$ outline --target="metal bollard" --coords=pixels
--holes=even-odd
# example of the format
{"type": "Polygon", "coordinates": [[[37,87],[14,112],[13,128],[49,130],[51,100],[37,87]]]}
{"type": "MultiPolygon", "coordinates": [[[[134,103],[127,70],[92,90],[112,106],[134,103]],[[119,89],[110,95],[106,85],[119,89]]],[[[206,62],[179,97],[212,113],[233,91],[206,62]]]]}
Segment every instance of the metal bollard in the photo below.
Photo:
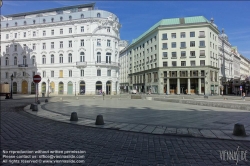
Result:
{"type": "Polygon", "coordinates": [[[34,104],[32,110],[33,111],[38,111],[38,105],[36,104],[34,104]]]}
{"type": "Polygon", "coordinates": [[[104,125],[103,115],[102,117],[102,115],[98,115],[96,118],[96,123],[94,124],[99,125],[104,125]]]}

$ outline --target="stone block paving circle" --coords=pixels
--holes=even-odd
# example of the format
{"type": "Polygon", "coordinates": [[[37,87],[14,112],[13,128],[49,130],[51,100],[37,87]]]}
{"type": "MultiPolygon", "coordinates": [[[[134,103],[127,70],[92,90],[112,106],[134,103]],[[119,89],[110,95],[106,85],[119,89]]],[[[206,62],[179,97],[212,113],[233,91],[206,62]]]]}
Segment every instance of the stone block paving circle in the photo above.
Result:
{"type": "MultiPolygon", "coordinates": [[[[250,141],[250,137],[236,137],[232,135],[233,129],[235,123],[243,123],[248,134],[250,131],[250,111],[213,107],[199,106],[195,105],[174,103],[157,101],[140,100],[122,99],[123,100],[115,99],[83,99],[75,100],[69,99],[65,101],[56,101],[43,105],[42,108],[47,111],[53,113],[61,114],[68,118],[72,112],[77,112],[79,118],[88,119],[86,122],[78,122],[81,124],[96,127],[93,123],[97,115],[102,114],[107,124],[102,128],[116,128],[121,130],[157,134],[171,134],[190,135],[200,137],[228,139],[245,140],[250,141]]],[[[55,121],[57,117],[55,114],[55,121]]]]}

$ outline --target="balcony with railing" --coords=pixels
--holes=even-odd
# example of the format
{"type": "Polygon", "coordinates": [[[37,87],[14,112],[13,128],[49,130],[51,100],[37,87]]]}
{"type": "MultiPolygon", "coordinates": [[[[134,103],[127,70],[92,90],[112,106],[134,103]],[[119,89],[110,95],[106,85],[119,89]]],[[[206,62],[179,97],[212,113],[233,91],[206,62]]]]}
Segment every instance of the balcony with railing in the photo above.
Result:
{"type": "Polygon", "coordinates": [[[87,66],[87,62],[76,62],[76,67],[86,67],[87,66]]]}
{"type": "Polygon", "coordinates": [[[18,64],[19,69],[20,68],[24,68],[28,67],[28,64],[18,64]]]}
{"type": "Polygon", "coordinates": [[[96,61],[95,64],[97,66],[109,66],[120,67],[120,63],[116,62],[112,62],[100,61],[96,61]]]}

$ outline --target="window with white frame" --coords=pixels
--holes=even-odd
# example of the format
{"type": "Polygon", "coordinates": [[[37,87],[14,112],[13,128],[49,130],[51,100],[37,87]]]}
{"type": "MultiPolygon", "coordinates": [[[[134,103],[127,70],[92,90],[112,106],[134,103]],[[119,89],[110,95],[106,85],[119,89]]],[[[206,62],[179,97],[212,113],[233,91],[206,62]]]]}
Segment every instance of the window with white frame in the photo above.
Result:
{"type": "Polygon", "coordinates": [[[6,79],[8,79],[9,78],[8,73],[7,71],[5,74],[6,79]]]}
{"type": "Polygon", "coordinates": [[[51,77],[54,77],[54,71],[51,71],[51,77]]]}
{"type": "Polygon", "coordinates": [[[101,76],[101,70],[99,68],[97,71],[97,76],[101,76]]]}
{"type": "Polygon", "coordinates": [[[54,42],[51,42],[51,49],[54,49],[54,42]]]}
{"type": "Polygon", "coordinates": [[[111,47],[110,46],[111,41],[109,40],[107,40],[107,47],[111,47]]]}
{"type": "Polygon", "coordinates": [[[6,49],[7,54],[9,51],[9,46],[7,44],[6,49]]]}
{"type": "Polygon", "coordinates": [[[82,43],[79,45],[84,46],[84,39],[82,39],[80,43],[82,43]]]}
{"type": "Polygon", "coordinates": [[[195,61],[190,61],[191,66],[195,66],[195,61]]]}
{"type": "Polygon", "coordinates": [[[80,71],[80,76],[83,77],[84,75],[84,70],[82,68],[80,71]]]}
{"type": "Polygon", "coordinates": [[[167,52],[163,52],[162,56],[163,58],[167,58],[168,57],[168,53],[167,52]]]}
{"type": "Polygon", "coordinates": [[[190,56],[195,57],[195,51],[190,51],[190,56]]]}
{"type": "Polygon", "coordinates": [[[176,42],[172,42],[171,44],[172,48],[176,48],[176,42]]]}
{"type": "Polygon", "coordinates": [[[111,53],[106,53],[106,63],[111,63],[111,53]]]}
{"type": "Polygon", "coordinates": [[[5,59],[5,65],[8,66],[9,64],[9,58],[7,56],[5,59]]]}
{"type": "Polygon", "coordinates": [[[199,31],[199,37],[205,37],[205,31],[199,31]]]}
{"type": "Polygon", "coordinates": [[[172,52],[172,58],[176,58],[177,56],[176,52],[172,52]]]}
{"type": "Polygon", "coordinates": [[[26,32],[24,32],[23,35],[23,37],[26,37],[26,32]]]}
{"type": "Polygon", "coordinates": [[[185,38],[186,36],[185,32],[181,32],[181,36],[180,34],[181,38],[185,38]]]}
{"type": "Polygon", "coordinates": [[[68,56],[68,63],[72,63],[72,55],[71,52],[68,56]]]}
{"type": "Polygon", "coordinates": [[[63,41],[60,41],[60,48],[63,48],[63,41]]]}
{"type": "Polygon", "coordinates": [[[59,63],[63,63],[63,55],[61,53],[59,56],[59,63]]]}
{"type": "Polygon", "coordinates": [[[100,13],[97,13],[97,16],[98,18],[102,16],[101,15],[100,13]]]}
{"type": "Polygon", "coordinates": [[[42,57],[42,64],[46,64],[46,56],[44,54],[42,57]]]}
{"type": "Polygon", "coordinates": [[[63,34],[63,29],[60,29],[60,34],[63,34]]]}
{"type": "Polygon", "coordinates": [[[17,57],[14,57],[14,65],[17,65],[17,57]]]}
{"type": "Polygon", "coordinates": [[[54,55],[52,53],[51,58],[51,64],[55,63],[54,62],[54,55]]]}
{"type": "Polygon", "coordinates": [[[163,62],[163,67],[167,67],[168,66],[168,62],[163,62]]]}
{"type": "Polygon", "coordinates": [[[101,39],[97,39],[97,46],[101,46],[101,39]]]}
{"type": "Polygon", "coordinates": [[[172,61],[172,66],[177,66],[177,65],[176,61],[172,61]]]}
{"type": "Polygon", "coordinates": [[[46,49],[46,43],[43,43],[43,49],[46,49]]]}
{"type": "Polygon", "coordinates": [[[84,32],[84,26],[81,26],[81,32],[84,32]]]}
{"type": "Polygon", "coordinates": [[[46,71],[43,71],[43,77],[46,77],[46,71]]]}
{"type": "Polygon", "coordinates": [[[36,32],[34,30],[33,32],[33,37],[35,37],[36,36],[36,32]]]}
{"type": "Polygon", "coordinates": [[[101,63],[101,53],[99,51],[97,54],[97,63],[101,63]]]}
{"type": "Polygon", "coordinates": [[[54,35],[54,30],[51,30],[51,35],[54,35]]]}
{"type": "Polygon", "coordinates": [[[186,51],[181,51],[181,57],[186,57],[186,51]]]}
{"type": "Polygon", "coordinates": [[[181,66],[186,66],[186,61],[181,61],[181,66]]]}
{"type": "Polygon", "coordinates": [[[85,62],[85,56],[84,52],[81,52],[80,55],[80,62],[85,62]]]}
{"type": "Polygon", "coordinates": [[[6,34],[6,39],[9,39],[9,34],[6,34]]]}
{"type": "Polygon", "coordinates": [[[15,38],[17,38],[17,33],[15,33],[15,38]]]}
{"type": "Polygon", "coordinates": [[[72,28],[69,28],[69,33],[72,33],[72,28]]]}
{"type": "Polygon", "coordinates": [[[162,43],[162,49],[167,49],[168,47],[167,48],[167,43],[162,43]]]}
{"type": "Polygon", "coordinates": [[[72,47],[72,41],[69,41],[69,47],[72,47]]]}
{"type": "Polygon", "coordinates": [[[35,56],[32,56],[32,64],[34,65],[36,63],[36,59],[35,56]]]}
{"type": "Polygon", "coordinates": [[[181,42],[181,48],[186,48],[186,42],[181,42]]]}
{"type": "Polygon", "coordinates": [[[205,60],[200,60],[200,66],[205,66],[205,60]]]}
{"type": "Polygon", "coordinates": [[[69,77],[72,77],[72,70],[69,70],[69,77]]]}
{"type": "Polygon", "coordinates": [[[205,47],[205,41],[200,41],[200,47],[205,47]]]}
{"type": "Polygon", "coordinates": [[[17,45],[14,45],[14,51],[17,51],[17,45]]]}
{"type": "Polygon", "coordinates": [[[205,50],[200,50],[200,56],[205,56],[205,50]]]}
{"type": "Polygon", "coordinates": [[[171,38],[176,38],[176,33],[171,33],[171,38]]]}
{"type": "Polygon", "coordinates": [[[32,44],[34,45],[32,46],[33,50],[36,50],[36,44],[32,44]]]}
{"type": "Polygon", "coordinates": [[[167,40],[168,38],[167,39],[167,34],[165,33],[166,34],[162,34],[162,40],[167,40]]]}
{"type": "Polygon", "coordinates": [[[190,32],[190,37],[195,37],[195,32],[190,32]]]}
{"type": "Polygon", "coordinates": [[[110,27],[107,27],[107,32],[110,32],[110,27]]]}
{"type": "Polygon", "coordinates": [[[27,64],[27,57],[25,56],[23,56],[23,64],[27,64]]]}
{"type": "Polygon", "coordinates": [[[111,70],[107,70],[107,76],[111,76],[111,70]]]}
{"type": "Polygon", "coordinates": [[[46,36],[46,31],[44,29],[43,34],[43,36],[46,36]]]}

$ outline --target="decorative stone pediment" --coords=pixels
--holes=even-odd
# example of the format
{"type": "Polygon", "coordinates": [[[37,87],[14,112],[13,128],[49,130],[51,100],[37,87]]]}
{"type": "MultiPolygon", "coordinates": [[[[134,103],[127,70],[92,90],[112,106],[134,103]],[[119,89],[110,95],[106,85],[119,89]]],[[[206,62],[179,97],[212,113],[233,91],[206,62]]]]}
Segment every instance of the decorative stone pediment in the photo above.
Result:
{"type": "Polygon", "coordinates": [[[41,52],[42,55],[47,54],[47,53],[48,52],[45,51],[41,52]]]}
{"type": "Polygon", "coordinates": [[[50,51],[49,54],[55,54],[57,52],[53,51],[50,51]]]}
{"type": "Polygon", "coordinates": [[[96,48],[95,51],[102,51],[102,49],[100,48],[96,48]]]}
{"type": "Polygon", "coordinates": [[[111,52],[112,54],[113,50],[109,48],[106,48],[105,51],[107,52],[111,52]]]}
{"type": "Polygon", "coordinates": [[[37,53],[36,52],[32,52],[31,55],[36,55],[37,53]]]}
{"type": "Polygon", "coordinates": [[[62,53],[63,55],[64,51],[63,50],[59,50],[58,53],[62,53]]]}
{"type": "Polygon", "coordinates": [[[81,48],[77,51],[80,52],[86,52],[86,49],[85,48],[81,48]]]}
{"type": "MultiPolygon", "coordinates": [[[[12,56],[18,56],[18,54],[17,53],[13,53],[12,56]]],[[[10,54],[5,54],[6,56],[10,54]]]]}
{"type": "Polygon", "coordinates": [[[73,53],[73,50],[68,50],[67,53],[73,53]]]}

